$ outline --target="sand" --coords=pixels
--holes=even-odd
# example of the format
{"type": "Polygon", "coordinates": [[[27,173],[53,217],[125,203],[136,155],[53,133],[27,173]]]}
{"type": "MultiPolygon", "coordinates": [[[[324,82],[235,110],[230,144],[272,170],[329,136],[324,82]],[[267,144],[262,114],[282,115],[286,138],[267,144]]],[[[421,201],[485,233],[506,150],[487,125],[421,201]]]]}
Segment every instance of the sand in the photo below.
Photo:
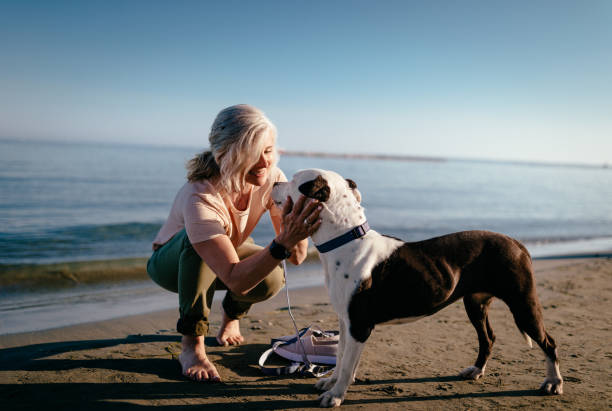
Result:
{"type": "MultiPolygon", "coordinates": [[[[524,408],[590,410],[612,408],[611,366],[612,258],[535,261],[536,278],[547,330],[557,341],[566,393],[561,396],[541,396],[537,390],[545,375],[544,355],[537,347],[529,348],[516,328],[507,307],[499,301],[493,303],[489,316],[497,338],[485,378],[477,381],[462,381],[456,374],[475,360],[477,349],[476,335],[459,301],[434,316],[410,324],[378,326],[365,346],[355,385],[350,386],[343,409],[507,409],[524,408]]],[[[270,301],[256,305],[241,326],[247,342],[240,347],[217,347],[213,338],[207,338],[208,350],[224,381],[217,384],[192,382],[182,377],[175,357],[179,351],[179,337],[174,331],[176,311],[166,311],[39,332],[0,336],[0,401],[4,410],[33,409],[68,409],[76,410],[165,408],[172,409],[182,406],[199,409],[316,409],[318,404],[313,378],[263,376],[256,365],[260,354],[269,346],[270,338],[291,333],[292,329],[283,292],[270,301]]],[[[298,326],[313,324],[325,329],[337,329],[337,322],[324,288],[311,288],[291,292],[291,297],[298,326]]],[[[212,333],[216,332],[219,322],[219,310],[216,306],[212,320],[212,333]]]]}

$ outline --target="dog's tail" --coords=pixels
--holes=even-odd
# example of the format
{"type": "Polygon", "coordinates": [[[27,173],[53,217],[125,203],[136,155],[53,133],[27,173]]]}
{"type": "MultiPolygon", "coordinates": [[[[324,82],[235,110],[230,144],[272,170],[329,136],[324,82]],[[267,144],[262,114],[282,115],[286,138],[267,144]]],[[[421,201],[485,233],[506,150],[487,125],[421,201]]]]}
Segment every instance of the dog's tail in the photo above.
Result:
{"type": "Polygon", "coordinates": [[[527,333],[523,331],[522,333],[524,338],[525,338],[527,345],[531,348],[533,348],[533,345],[532,340],[527,333]]]}

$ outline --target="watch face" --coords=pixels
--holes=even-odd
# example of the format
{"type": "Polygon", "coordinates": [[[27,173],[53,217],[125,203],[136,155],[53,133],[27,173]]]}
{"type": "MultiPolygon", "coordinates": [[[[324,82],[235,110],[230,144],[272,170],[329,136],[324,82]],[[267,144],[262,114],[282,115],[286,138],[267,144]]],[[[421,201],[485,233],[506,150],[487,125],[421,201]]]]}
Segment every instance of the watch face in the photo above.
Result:
{"type": "Polygon", "coordinates": [[[272,242],[269,249],[272,256],[277,259],[282,259],[280,260],[287,258],[291,256],[291,253],[283,246],[279,244],[274,241],[272,241],[272,242]]]}

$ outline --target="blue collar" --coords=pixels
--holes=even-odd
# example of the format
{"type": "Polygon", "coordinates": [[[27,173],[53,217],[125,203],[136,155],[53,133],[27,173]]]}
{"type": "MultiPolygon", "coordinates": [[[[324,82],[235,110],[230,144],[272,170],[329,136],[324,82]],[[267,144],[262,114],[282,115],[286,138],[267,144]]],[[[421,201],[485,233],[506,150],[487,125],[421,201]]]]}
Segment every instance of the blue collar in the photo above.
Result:
{"type": "Polygon", "coordinates": [[[325,253],[333,250],[353,240],[364,236],[370,229],[368,222],[367,221],[361,225],[356,227],[344,234],[340,236],[326,242],[320,245],[315,245],[317,249],[320,253],[325,253]]]}

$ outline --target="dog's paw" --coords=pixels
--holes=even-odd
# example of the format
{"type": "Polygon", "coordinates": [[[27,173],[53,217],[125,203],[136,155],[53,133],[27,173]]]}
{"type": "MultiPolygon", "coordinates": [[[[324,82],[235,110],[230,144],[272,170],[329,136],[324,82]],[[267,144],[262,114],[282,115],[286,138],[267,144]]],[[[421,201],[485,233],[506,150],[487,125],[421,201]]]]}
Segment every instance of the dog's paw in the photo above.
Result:
{"type": "Polygon", "coordinates": [[[319,390],[324,391],[329,390],[335,384],[336,380],[337,379],[332,376],[331,377],[323,378],[319,379],[315,385],[315,388],[319,390]]]}
{"type": "Polygon", "coordinates": [[[460,377],[467,379],[471,379],[476,380],[484,376],[484,368],[482,369],[475,366],[469,366],[461,371],[459,374],[460,377]]]}
{"type": "Polygon", "coordinates": [[[322,407],[337,407],[341,405],[344,400],[344,396],[337,393],[332,389],[322,394],[319,398],[321,400],[320,405],[322,407]]]}
{"type": "Polygon", "coordinates": [[[559,395],[563,393],[563,380],[560,378],[547,378],[540,387],[540,393],[548,395],[559,395]]]}

